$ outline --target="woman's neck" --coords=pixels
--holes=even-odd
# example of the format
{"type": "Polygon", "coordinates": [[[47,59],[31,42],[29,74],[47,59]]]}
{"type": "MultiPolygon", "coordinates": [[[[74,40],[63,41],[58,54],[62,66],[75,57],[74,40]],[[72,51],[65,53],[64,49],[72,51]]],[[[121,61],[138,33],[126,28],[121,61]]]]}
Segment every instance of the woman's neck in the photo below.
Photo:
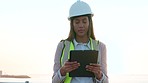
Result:
{"type": "Polygon", "coordinates": [[[89,40],[89,38],[87,37],[76,37],[76,41],[80,43],[87,43],[89,40]]]}

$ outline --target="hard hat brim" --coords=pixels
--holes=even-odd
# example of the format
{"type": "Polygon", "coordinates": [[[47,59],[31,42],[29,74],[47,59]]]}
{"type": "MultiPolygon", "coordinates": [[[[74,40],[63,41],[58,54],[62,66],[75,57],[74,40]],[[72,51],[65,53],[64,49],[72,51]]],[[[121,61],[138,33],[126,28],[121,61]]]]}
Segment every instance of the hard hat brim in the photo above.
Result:
{"type": "Polygon", "coordinates": [[[92,13],[90,14],[86,14],[78,15],[70,16],[69,15],[68,20],[72,20],[70,19],[73,18],[83,16],[91,15],[93,18],[94,14],[92,13]]]}

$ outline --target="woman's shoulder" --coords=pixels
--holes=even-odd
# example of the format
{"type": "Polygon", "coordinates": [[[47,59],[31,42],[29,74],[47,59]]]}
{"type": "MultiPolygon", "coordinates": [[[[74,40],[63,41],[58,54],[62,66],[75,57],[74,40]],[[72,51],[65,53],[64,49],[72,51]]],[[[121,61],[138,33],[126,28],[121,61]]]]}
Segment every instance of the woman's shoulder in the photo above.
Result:
{"type": "Polygon", "coordinates": [[[104,42],[100,41],[99,47],[102,49],[106,49],[106,44],[104,42]]]}
{"type": "Polygon", "coordinates": [[[68,39],[64,39],[59,42],[61,43],[70,42],[72,41],[66,40],[68,39]]]}
{"type": "Polygon", "coordinates": [[[64,44],[64,40],[62,40],[58,43],[57,48],[63,48],[64,44]]]}
{"type": "Polygon", "coordinates": [[[101,41],[98,42],[102,45],[105,45],[105,43],[101,41]]]}
{"type": "Polygon", "coordinates": [[[63,47],[64,46],[65,42],[71,42],[69,40],[63,39],[58,43],[58,46],[62,46],[63,47]]]}
{"type": "Polygon", "coordinates": [[[103,42],[99,40],[96,40],[98,43],[100,47],[106,47],[106,44],[103,42]]]}

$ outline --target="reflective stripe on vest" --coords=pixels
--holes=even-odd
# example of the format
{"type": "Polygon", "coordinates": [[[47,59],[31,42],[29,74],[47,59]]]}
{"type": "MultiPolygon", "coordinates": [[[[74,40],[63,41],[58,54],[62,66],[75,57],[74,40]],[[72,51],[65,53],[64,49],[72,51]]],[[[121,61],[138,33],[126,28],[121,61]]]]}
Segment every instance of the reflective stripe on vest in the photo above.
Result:
{"type": "MultiPolygon", "coordinates": [[[[72,42],[65,40],[64,42],[64,46],[61,57],[60,62],[61,62],[61,66],[63,66],[65,61],[66,61],[70,58],[70,54],[69,54],[71,50],[74,50],[75,49],[74,46],[73,42],[72,42]]],[[[90,42],[91,50],[97,50],[99,49],[98,46],[99,48],[98,44],[99,46],[99,41],[94,40],[90,38],[90,42]]],[[[67,73],[66,75],[66,79],[65,77],[64,83],[70,83],[72,78],[70,76],[69,78],[69,73],[67,73]]]]}

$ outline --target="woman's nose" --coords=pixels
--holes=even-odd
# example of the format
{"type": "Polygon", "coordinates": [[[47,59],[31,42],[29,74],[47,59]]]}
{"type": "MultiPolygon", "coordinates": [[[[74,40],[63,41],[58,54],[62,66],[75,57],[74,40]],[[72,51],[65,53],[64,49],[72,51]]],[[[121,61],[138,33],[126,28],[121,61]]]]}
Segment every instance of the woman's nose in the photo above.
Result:
{"type": "Polygon", "coordinates": [[[84,23],[80,22],[79,27],[82,28],[84,27],[84,23]]]}

